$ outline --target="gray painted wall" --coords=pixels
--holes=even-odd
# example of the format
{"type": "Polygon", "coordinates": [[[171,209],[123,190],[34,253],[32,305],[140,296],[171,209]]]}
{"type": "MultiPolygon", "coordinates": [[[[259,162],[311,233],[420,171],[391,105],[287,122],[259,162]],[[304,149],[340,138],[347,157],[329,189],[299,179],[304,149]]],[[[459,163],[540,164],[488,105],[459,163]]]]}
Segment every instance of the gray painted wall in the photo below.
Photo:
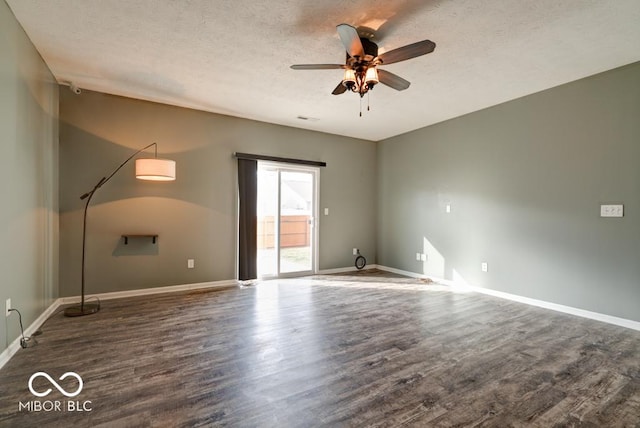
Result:
{"type": "Polygon", "coordinates": [[[62,296],[78,295],[80,288],[82,211],[84,204],[79,197],[138,149],[153,142],[158,142],[159,155],[177,160],[177,181],[161,183],[135,180],[133,162],[128,164],[96,193],[89,209],[87,259],[87,294],[222,280],[235,279],[237,203],[236,160],[231,156],[235,151],[328,162],[320,173],[320,208],[330,208],[330,216],[320,215],[320,269],[340,268],[353,265],[352,247],[360,247],[371,263],[375,263],[376,197],[376,143],[252,121],[87,91],[78,96],[65,89],[60,90],[60,288],[62,296]],[[143,240],[124,246],[120,237],[123,233],[158,233],[159,239],[157,246],[143,240]],[[195,269],[187,269],[188,258],[195,258],[195,269]]]}
{"type": "Polygon", "coordinates": [[[57,125],[58,87],[51,74],[4,1],[0,1],[0,201],[0,223],[6,226],[0,240],[0,305],[2,311],[0,317],[0,353],[19,335],[18,316],[14,312],[8,319],[4,316],[6,299],[11,298],[13,307],[22,313],[25,329],[57,298],[58,237],[57,212],[57,176],[58,130],[57,125]]]}
{"type": "Polygon", "coordinates": [[[470,284],[528,297],[640,321],[640,62],[380,142],[378,156],[379,216],[377,257],[379,264],[447,279],[463,279],[470,284]],[[625,207],[625,218],[599,218],[599,206],[603,203],[622,203],[625,207]],[[428,262],[416,262],[415,253],[425,251],[428,255],[428,262]],[[489,264],[489,272],[482,273],[480,267],[483,260],[489,264]],[[445,214],[446,204],[451,204],[451,214],[445,214]]]}

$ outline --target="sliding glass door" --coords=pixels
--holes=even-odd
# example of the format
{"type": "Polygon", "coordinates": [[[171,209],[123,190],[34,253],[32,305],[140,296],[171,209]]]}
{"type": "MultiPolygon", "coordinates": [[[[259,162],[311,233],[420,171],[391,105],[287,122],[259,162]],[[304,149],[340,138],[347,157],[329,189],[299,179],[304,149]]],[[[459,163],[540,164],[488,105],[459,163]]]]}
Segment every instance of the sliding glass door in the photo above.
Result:
{"type": "Polygon", "coordinates": [[[258,181],[257,268],[259,277],[276,277],[309,274],[316,271],[316,253],[317,235],[316,231],[317,189],[318,168],[298,167],[270,162],[258,162],[258,181]]]}

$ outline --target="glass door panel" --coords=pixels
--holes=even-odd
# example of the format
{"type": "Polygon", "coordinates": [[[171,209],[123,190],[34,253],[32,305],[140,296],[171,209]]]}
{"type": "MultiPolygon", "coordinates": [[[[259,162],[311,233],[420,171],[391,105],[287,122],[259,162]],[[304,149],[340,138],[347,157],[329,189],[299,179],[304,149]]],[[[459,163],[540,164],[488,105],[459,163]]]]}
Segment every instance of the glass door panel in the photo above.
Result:
{"type": "Polygon", "coordinates": [[[286,273],[312,271],[312,241],[314,180],[312,172],[281,170],[280,175],[280,215],[279,232],[280,254],[280,273],[286,273]]]}

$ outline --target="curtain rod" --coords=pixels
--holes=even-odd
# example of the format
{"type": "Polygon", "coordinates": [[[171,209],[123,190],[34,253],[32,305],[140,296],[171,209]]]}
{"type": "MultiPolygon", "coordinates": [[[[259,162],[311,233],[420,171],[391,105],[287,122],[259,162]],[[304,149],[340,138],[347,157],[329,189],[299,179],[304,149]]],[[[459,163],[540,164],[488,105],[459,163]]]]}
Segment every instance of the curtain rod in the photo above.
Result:
{"type": "Polygon", "coordinates": [[[254,160],[258,160],[280,162],[294,164],[307,165],[321,167],[326,167],[326,162],[315,161],[295,159],[291,158],[286,158],[264,155],[260,155],[244,153],[240,153],[236,152],[233,156],[239,159],[254,160]]]}

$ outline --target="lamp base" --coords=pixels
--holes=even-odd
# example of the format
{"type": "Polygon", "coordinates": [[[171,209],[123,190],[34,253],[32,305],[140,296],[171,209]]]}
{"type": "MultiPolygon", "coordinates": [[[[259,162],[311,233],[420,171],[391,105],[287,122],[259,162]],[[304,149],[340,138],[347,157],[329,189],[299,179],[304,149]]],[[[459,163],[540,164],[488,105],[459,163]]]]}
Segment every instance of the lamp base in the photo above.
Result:
{"type": "Polygon", "coordinates": [[[78,305],[69,307],[64,310],[64,315],[68,317],[75,317],[89,315],[97,313],[100,309],[99,303],[86,303],[83,305],[78,305]]]}

